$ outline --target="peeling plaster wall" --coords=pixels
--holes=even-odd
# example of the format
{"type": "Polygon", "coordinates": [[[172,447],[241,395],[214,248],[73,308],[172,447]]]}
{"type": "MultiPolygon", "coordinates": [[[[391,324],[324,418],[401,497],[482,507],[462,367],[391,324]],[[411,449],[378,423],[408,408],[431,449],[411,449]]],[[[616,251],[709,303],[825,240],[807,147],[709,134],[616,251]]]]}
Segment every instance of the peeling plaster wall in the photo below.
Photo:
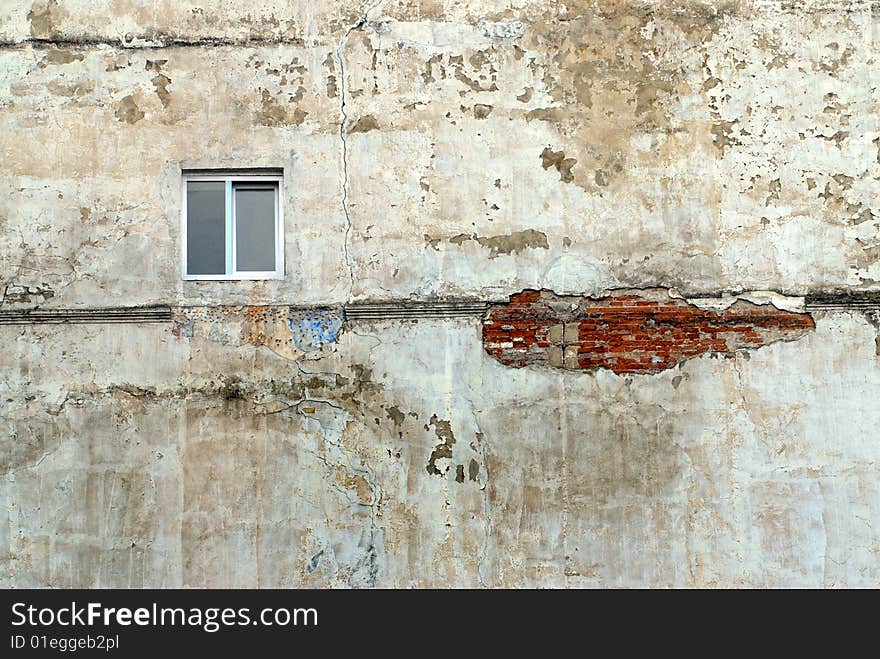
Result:
{"type": "Polygon", "coordinates": [[[0,525],[4,584],[71,586],[400,586],[873,585],[880,577],[877,558],[880,491],[876,465],[880,410],[868,401],[880,387],[874,328],[859,314],[839,313],[818,320],[816,331],[796,342],[775,344],[728,359],[701,357],[656,375],[618,376],[608,371],[589,373],[508,368],[483,354],[477,321],[378,322],[357,328],[304,361],[287,361],[264,347],[224,345],[208,338],[174,338],[167,327],[46,327],[10,332],[2,366],[6,520],[0,525]]]}
{"type": "Polygon", "coordinates": [[[880,9],[871,1],[473,2],[390,0],[352,6],[329,2],[208,3],[38,0],[0,5],[0,313],[168,304],[171,320],[149,323],[0,326],[7,349],[0,353],[0,583],[7,586],[876,586],[880,581],[880,343],[876,309],[805,308],[802,296],[880,292],[880,114],[875,40],[880,34],[880,9]],[[732,343],[651,374],[507,366],[486,353],[483,317],[454,304],[503,301],[523,289],[599,298],[612,289],[678,289],[688,304],[727,311],[739,294],[783,317],[807,317],[794,341],[769,340],[758,350],[732,343]],[[180,275],[181,167],[284,167],[285,279],[265,282],[183,282],[180,275]]]}

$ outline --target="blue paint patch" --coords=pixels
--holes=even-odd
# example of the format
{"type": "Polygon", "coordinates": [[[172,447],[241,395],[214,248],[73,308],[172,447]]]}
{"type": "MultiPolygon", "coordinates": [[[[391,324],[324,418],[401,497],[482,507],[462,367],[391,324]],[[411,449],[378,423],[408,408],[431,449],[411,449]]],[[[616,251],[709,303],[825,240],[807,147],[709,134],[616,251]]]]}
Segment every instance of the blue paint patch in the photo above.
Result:
{"type": "Polygon", "coordinates": [[[294,343],[300,350],[307,351],[318,350],[323,344],[336,342],[344,321],[344,311],[331,309],[312,309],[314,310],[291,311],[288,322],[294,343]]]}
{"type": "Polygon", "coordinates": [[[194,319],[190,319],[185,322],[178,320],[174,320],[173,323],[172,332],[175,337],[193,338],[194,332],[194,319]]]}

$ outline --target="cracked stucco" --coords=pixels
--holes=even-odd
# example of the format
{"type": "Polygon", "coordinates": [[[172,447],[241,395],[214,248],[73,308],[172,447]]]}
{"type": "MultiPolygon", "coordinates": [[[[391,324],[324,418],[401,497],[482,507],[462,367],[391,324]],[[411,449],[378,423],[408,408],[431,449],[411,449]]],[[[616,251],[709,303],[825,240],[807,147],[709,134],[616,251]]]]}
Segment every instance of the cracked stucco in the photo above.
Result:
{"type": "Polygon", "coordinates": [[[879,366],[875,307],[832,304],[808,310],[817,327],[800,338],[720,358],[704,354],[655,375],[509,368],[484,354],[479,311],[430,313],[444,304],[498,302],[525,288],[594,298],[613,288],[678,288],[690,304],[722,310],[743,299],[800,313],[811,294],[876,291],[880,280],[880,134],[876,46],[880,23],[872,2],[655,1],[301,2],[258,0],[244,9],[177,1],[36,0],[0,6],[0,287],[3,311],[168,304],[173,319],[151,324],[1,325],[0,405],[0,582],[8,586],[239,587],[504,586],[874,586],[880,581],[879,366]],[[180,277],[180,168],[284,167],[285,279],[261,282],[183,282],[180,277]]]}

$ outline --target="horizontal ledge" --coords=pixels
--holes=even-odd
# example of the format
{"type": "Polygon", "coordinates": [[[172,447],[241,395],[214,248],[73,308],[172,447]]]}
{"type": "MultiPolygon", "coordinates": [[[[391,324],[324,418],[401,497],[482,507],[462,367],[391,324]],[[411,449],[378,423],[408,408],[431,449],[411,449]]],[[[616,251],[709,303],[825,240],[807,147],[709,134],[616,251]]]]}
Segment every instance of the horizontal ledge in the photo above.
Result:
{"type": "Polygon", "coordinates": [[[383,316],[362,316],[358,315],[346,316],[346,320],[353,322],[364,321],[406,320],[426,320],[430,318],[482,318],[484,313],[463,313],[430,314],[387,314],[383,316]]]}
{"type": "Polygon", "coordinates": [[[147,50],[167,48],[214,47],[249,47],[280,46],[303,47],[307,44],[303,38],[277,35],[257,35],[217,37],[175,36],[164,34],[137,34],[120,38],[75,36],[52,38],[31,37],[18,40],[0,40],[0,49],[14,49],[29,46],[36,48],[69,48],[81,50],[105,47],[126,50],[147,50]]]}
{"type": "MultiPolygon", "coordinates": [[[[20,309],[0,310],[0,325],[131,323],[148,323],[171,322],[175,310],[203,307],[214,308],[220,311],[246,308],[253,306],[284,308],[291,312],[315,310],[339,310],[349,321],[373,321],[419,319],[482,318],[491,306],[505,303],[469,299],[465,300],[408,301],[404,300],[373,302],[356,302],[344,305],[324,304],[305,305],[287,304],[249,305],[245,304],[211,305],[159,305],[135,307],[83,308],[75,309],[20,309]]],[[[867,311],[880,310],[880,292],[857,292],[853,293],[822,293],[805,296],[805,311],[867,311]]]]}
{"type": "Polygon", "coordinates": [[[358,321],[401,319],[435,318],[482,317],[489,307],[489,303],[480,301],[467,300],[468,301],[404,302],[370,303],[355,303],[344,306],[346,319],[358,321]]]}
{"type": "Polygon", "coordinates": [[[141,323],[164,322],[170,321],[172,317],[172,310],[170,306],[153,306],[151,307],[126,307],[79,309],[40,309],[10,310],[0,311],[0,325],[59,324],[114,323],[141,323]]]}
{"type": "Polygon", "coordinates": [[[807,310],[814,309],[842,310],[855,309],[875,309],[880,308],[880,292],[868,291],[855,291],[853,292],[838,292],[807,294],[804,299],[804,303],[807,310]]]}

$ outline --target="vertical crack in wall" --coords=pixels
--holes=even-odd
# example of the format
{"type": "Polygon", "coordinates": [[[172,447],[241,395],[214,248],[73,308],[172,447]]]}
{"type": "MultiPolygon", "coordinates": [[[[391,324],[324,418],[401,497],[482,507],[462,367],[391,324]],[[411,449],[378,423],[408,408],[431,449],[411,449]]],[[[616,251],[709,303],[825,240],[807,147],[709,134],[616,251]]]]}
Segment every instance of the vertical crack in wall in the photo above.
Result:
{"type": "Polygon", "coordinates": [[[339,67],[339,85],[340,113],[339,134],[341,142],[342,176],[342,208],[346,221],[343,248],[345,261],[348,272],[349,286],[346,300],[350,301],[353,293],[354,285],[354,277],[353,266],[349,249],[349,238],[352,227],[348,196],[348,146],[345,131],[348,116],[346,110],[347,86],[344,52],[349,37],[352,32],[362,29],[367,22],[369,14],[381,4],[382,0],[377,0],[374,4],[370,5],[353,25],[346,30],[336,49],[336,57],[339,67]]]}

